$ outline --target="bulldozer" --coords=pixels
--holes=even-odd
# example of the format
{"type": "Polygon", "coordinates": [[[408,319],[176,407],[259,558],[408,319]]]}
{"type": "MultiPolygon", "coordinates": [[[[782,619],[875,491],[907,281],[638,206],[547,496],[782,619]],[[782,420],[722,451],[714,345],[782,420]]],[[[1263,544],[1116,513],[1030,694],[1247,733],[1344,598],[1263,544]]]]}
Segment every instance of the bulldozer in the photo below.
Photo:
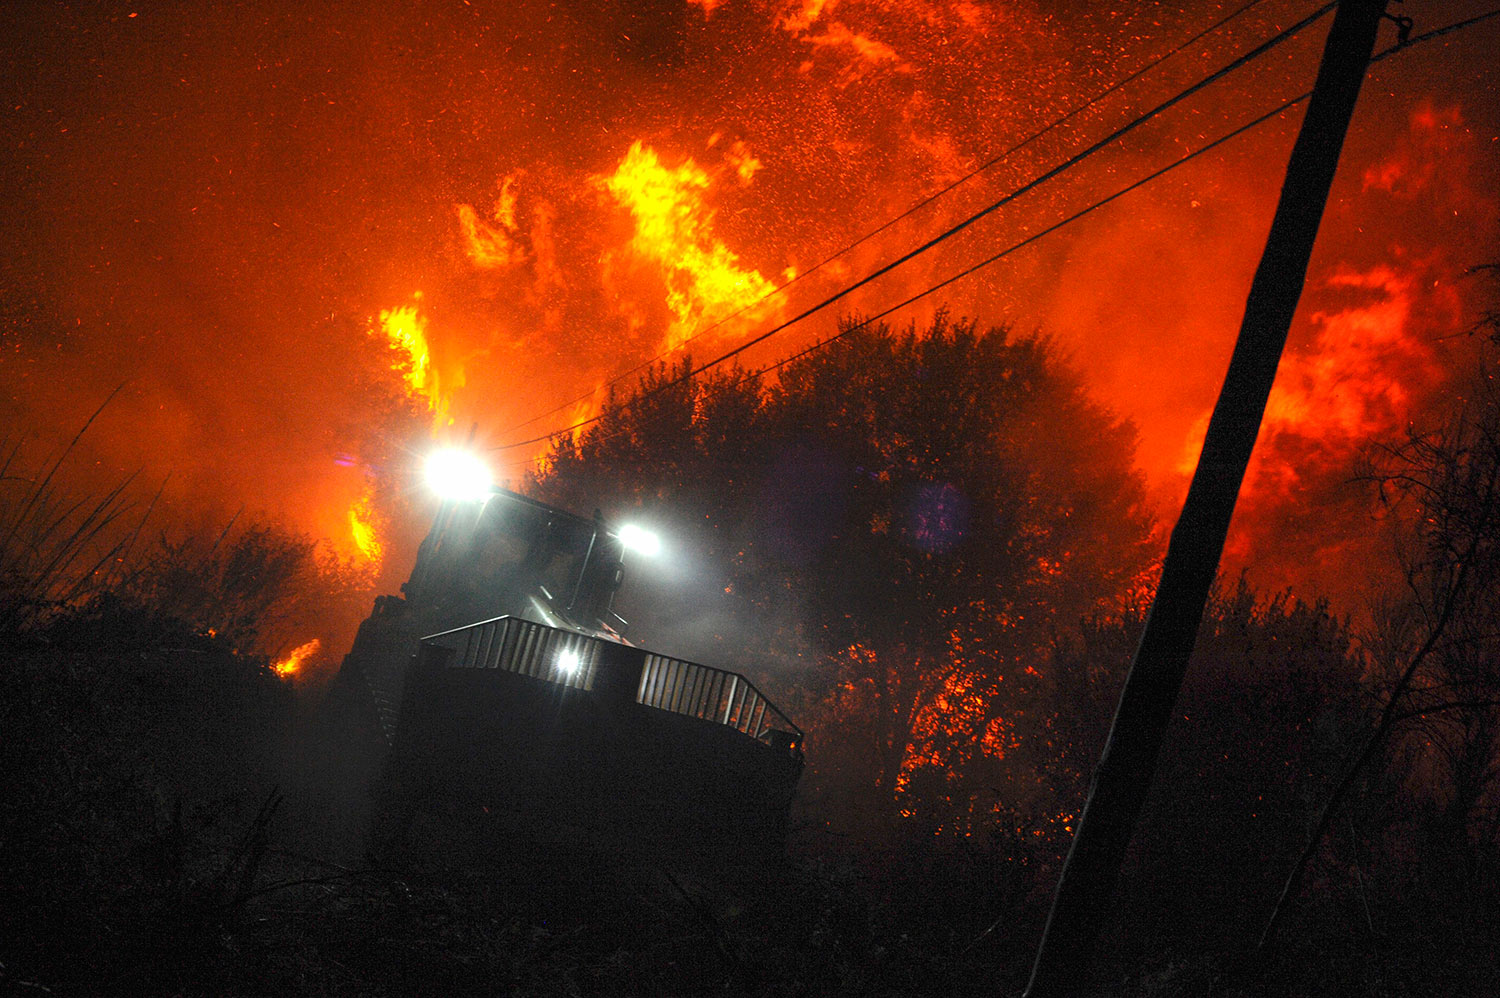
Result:
{"type": "Polygon", "coordinates": [[[415,824],[487,828],[496,848],[517,838],[601,849],[684,854],[731,849],[741,855],[777,853],[785,842],[788,810],[803,767],[802,731],[744,675],[636,646],[622,636],[626,624],[613,609],[633,551],[654,544],[653,535],[594,515],[586,518],[505,488],[482,486],[443,500],[400,595],[378,596],[334,682],[328,700],[345,741],[363,745],[343,779],[370,783],[371,824],[385,840],[403,838],[415,824]]]}

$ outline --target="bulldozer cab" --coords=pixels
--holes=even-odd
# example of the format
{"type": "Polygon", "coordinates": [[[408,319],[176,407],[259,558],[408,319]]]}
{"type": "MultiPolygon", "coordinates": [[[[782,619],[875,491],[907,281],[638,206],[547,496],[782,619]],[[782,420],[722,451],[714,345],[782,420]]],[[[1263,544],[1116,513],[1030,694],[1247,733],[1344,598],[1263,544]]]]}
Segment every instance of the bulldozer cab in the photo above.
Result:
{"type": "Polygon", "coordinates": [[[623,544],[597,513],[592,519],[580,517],[517,493],[498,489],[483,503],[446,503],[420,549],[412,575],[402,589],[411,606],[434,624],[449,627],[503,615],[614,637],[624,622],[613,612],[613,600],[623,581],[623,544]]]}

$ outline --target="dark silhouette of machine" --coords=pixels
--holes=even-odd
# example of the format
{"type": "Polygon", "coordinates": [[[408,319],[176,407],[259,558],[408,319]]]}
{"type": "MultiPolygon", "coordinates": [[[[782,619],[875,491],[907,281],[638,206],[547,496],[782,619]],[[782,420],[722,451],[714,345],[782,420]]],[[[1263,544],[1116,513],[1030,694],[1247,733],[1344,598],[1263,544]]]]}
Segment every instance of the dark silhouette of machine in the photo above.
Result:
{"type": "Polygon", "coordinates": [[[414,822],[434,817],[500,829],[493,833],[632,850],[775,852],[784,840],[788,808],[802,768],[801,731],[744,676],[635,647],[621,637],[613,600],[624,581],[630,528],[616,528],[597,515],[586,519],[514,492],[492,489],[480,500],[444,501],[401,596],[381,596],[362,625],[329,695],[345,739],[365,742],[364,764],[345,769],[348,779],[371,781],[378,826],[403,834],[414,822]]]}

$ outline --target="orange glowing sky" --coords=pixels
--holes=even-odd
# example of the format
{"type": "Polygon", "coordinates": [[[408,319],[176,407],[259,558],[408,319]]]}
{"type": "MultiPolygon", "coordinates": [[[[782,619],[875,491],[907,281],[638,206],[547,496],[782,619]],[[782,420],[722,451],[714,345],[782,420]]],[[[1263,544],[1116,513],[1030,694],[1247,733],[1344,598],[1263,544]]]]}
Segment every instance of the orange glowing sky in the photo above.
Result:
{"type": "MultiPolygon", "coordinates": [[[[425,440],[462,437],[473,420],[491,445],[537,435],[593,411],[577,397],[687,339],[706,358],[790,315],[1014,186],[1316,7],[1311,2],[1266,1],[1056,132],[765,302],[734,313],[1240,5],[1195,3],[671,0],[572,3],[451,1],[391,5],[378,18],[362,3],[249,3],[211,11],[196,3],[7,5],[0,16],[6,82],[0,314],[0,421],[45,443],[71,431],[120,382],[127,387],[90,439],[88,473],[169,476],[164,515],[186,524],[218,522],[243,503],[317,534],[348,554],[390,551],[386,587],[404,574],[425,507],[400,503],[425,440]]],[[[1436,339],[1469,321],[1479,289],[1462,270],[1495,259],[1500,227],[1500,86],[1490,65],[1500,26],[1495,20],[1374,66],[1356,116],[1230,553],[1236,564],[1265,562],[1266,581],[1333,589],[1359,529],[1327,526],[1355,514],[1342,485],[1357,450],[1435,405],[1456,362],[1454,344],[1436,339]]],[[[918,322],[936,305],[1056,338],[1105,403],[1141,429],[1140,463],[1169,516],[1224,368],[1299,114],[1294,112],[961,283],[909,313],[918,322]]],[[[875,311],[1050,223],[1310,85],[1326,20],[1270,56],[847,301],[845,310],[875,311]]],[[[740,358],[753,367],[786,355],[832,328],[832,313],[788,331],[740,358]]],[[[1484,3],[1405,3],[1418,33],[1485,10],[1484,3]]],[[[498,476],[519,479],[533,448],[496,452],[498,476]]]]}

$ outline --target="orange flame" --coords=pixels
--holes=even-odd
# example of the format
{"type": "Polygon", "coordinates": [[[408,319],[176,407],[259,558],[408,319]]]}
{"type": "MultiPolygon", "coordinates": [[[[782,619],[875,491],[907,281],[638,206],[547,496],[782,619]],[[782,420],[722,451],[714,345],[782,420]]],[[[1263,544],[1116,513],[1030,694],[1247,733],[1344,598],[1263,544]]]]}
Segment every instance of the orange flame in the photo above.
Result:
{"type": "MultiPolygon", "coordinates": [[[[1284,356],[1266,409],[1262,434],[1268,442],[1283,434],[1299,434],[1318,440],[1325,457],[1354,450],[1369,440],[1388,436],[1409,418],[1412,399],[1440,380],[1443,374],[1430,346],[1413,334],[1414,277],[1383,265],[1364,271],[1339,269],[1323,280],[1324,287],[1359,294],[1365,300],[1336,310],[1314,312],[1310,321],[1319,329],[1311,346],[1284,356]]],[[[1195,469],[1210,417],[1205,412],[1191,427],[1176,469],[1186,477],[1195,469]]],[[[1252,468],[1250,486],[1266,485],[1267,463],[1259,459],[1252,468]]],[[[1296,468],[1288,466],[1277,469],[1281,476],[1295,476],[1296,468]]]]}
{"type": "Polygon", "coordinates": [[[806,31],[821,17],[828,0],[801,0],[801,4],[794,10],[786,12],[777,23],[782,29],[795,34],[806,31]]]}
{"type": "Polygon", "coordinates": [[[517,195],[514,189],[515,177],[507,177],[502,180],[501,190],[489,221],[481,219],[475,208],[467,204],[457,204],[457,213],[465,249],[472,263],[482,269],[500,269],[523,261],[526,255],[523,247],[517,240],[519,230],[516,218],[517,195]]]}
{"type": "Polygon", "coordinates": [[[384,546],[379,537],[378,524],[378,516],[368,493],[350,508],[348,515],[351,538],[360,555],[367,561],[378,565],[384,555],[384,546]]]}
{"type": "MultiPolygon", "coordinates": [[[[776,22],[778,27],[803,43],[842,60],[843,65],[834,83],[841,89],[862,78],[872,69],[885,66],[904,71],[908,68],[893,47],[864,33],[855,31],[841,21],[824,19],[824,14],[832,10],[834,3],[829,0],[802,0],[800,6],[787,12],[776,22]],[[812,33],[821,20],[823,26],[820,32],[812,33]]],[[[813,69],[811,61],[803,62],[801,71],[805,73],[813,69]]]]}
{"type": "MultiPolygon", "coordinates": [[[[631,247],[641,256],[661,266],[668,284],[667,305],[677,320],[668,336],[668,347],[678,347],[700,325],[752,305],[772,292],[775,287],[757,271],[743,266],[738,256],[714,234],[714,214],[702,197],[711,185],[710,175],[689,158],[677,167],[666,166],[655,152],[638,141],[634,142],[614,173],[601,181],[604,189],[629,210],[636,224],[631,247]]],[[[753,174],[749,152],[742,147],[737,152],[737,172],[743,181],[753,174]]]]}
{"type": "Polygon", "coordinates": [[[299,674],[306,660],[319,651],[321,647],[321,639],[315,638],[294,649],[283,658],[273,663],[272,667],[277,676],[284,678],[290,678],[299,674]]]}
{"type": "MultiPolygon", "coordinates": [[[[434,427],[444,426],[452,421],[448,414],[449,399],[431,355],[427,334],[427,321],[416,304],[380,310],[379,323],[389,345],[398,357],[391,369],[402,374],[408,396],[422,401],[433,416],[434,427]]],[[[420,300],[420,292],[415,297],[420,300]]]]}
{"type": "Polygon", "coordinates": [[[1428,346],[1409,334],[1413,298],[1411,279],[1386,266],[1378,266],[1366,272],[1338,271],[1327,279],[1328,286],[1362,292],[1371,300],[1336,312],[1316,312],[1311,321],[1320,328],[1313,351],[1287,357],[1267,409],[1267,422],[1275,428],[1316,427],[1320,436],[1334,435],[1359,441],[1400,424],[1407,418],[1411,395],[1408,385],[1429,381],[1435,376],[1428,346]]]}
{"type": "Polygon", "coordinates": [[[742,185],[749,185],[752,181],[754,176],[764,165],[760,159],[752,155],[747,145],[743,141],[737,140],[730,145],[726,155],[742,185]]]}

